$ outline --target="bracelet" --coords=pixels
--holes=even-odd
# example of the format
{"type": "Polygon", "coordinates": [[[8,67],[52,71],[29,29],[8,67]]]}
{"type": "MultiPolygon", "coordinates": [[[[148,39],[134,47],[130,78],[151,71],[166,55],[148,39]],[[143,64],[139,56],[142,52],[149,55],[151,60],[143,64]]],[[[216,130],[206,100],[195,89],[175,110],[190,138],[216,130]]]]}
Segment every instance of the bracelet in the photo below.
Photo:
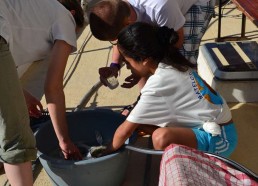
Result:
{"type": "Polygon", "coordinates": [[[117,63],[112,62],[110,65],[110,67],[116,67],[119,71],[121,69],[121,65],[117,63]]]}

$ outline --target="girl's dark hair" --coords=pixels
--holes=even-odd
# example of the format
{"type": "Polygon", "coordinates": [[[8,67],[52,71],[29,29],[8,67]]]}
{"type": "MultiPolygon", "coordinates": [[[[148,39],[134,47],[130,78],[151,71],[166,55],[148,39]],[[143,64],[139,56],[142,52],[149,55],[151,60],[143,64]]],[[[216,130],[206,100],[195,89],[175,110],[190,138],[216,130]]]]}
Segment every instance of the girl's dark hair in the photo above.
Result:
{"type": "Polygon", "coordinates": [[[133,59],[138,62],[140,62],[148,58],[152,59],[153,61],[157,63],[161,62],[172,66],[180,71],[186,71],[190,67],[194,67],[194,65],[187,60],[178,50],[174,45],[178,42],[178,34],[174,30],[169,28],[165,26],[161,27],[154,26],[146,23],[141,22],[137,22],[130,25],[125,28],[119,33],[118,38],[118,47],[120,52],[124,55],[133,59]]]}
{"type": "Polygon", "coordinates": [[[81,28],[83,27],[85,22],[84,18],[84,14],[79,0],[58,0],[64,7],[70,11],[73,10],[75,10],[75,15],[73,15],[75,21],[77,26],[81,28]]]}

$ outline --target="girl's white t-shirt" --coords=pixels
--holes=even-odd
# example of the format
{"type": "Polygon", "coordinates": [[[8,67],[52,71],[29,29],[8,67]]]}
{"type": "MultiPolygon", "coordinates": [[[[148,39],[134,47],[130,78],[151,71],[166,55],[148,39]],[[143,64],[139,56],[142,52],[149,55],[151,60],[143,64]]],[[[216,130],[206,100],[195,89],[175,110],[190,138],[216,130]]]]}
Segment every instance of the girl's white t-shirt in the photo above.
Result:
{"type": "Polygon", "coordinates": [[[154,74],[150,77],[141,91],[141,97],[137,104],[127,118],[128,121],[135,123],[156,125],[162,127],[166,126],[197,127],[201,127],[206,121],[215,122],[219,124],[227,122],[231,119],[231,113],[226,103],[219,94],[213,94],[203,81],[197,74],[197,73],[190,69],[186,72],[181,72],[170,66],[160,63],[154,74]]]}
{"type": "Polygon", "coordinates": [[[0,0],[0,35],[7,41],[16,65],[21,65],[43,59],[48,56],[54,44],[55,40],[63,40],[73,47],[74,52],[76,49],[76,34],[75,32],[76,24],[72,15],[65,7],[56,0],[20,0],[22,1],[14,0],[0,0]]]}

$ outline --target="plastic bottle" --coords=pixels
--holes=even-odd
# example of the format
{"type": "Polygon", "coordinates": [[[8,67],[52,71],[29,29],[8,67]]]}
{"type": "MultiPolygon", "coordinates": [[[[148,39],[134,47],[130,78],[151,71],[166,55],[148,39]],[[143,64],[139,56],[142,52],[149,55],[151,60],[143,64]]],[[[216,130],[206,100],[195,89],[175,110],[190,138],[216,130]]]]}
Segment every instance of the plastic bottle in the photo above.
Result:
{"type": "Polygon", "coordinates": [[[116,77],[115,76],[111,76],[109,77],[105,79],[104,78],[105,83],[110,89],[114,89],[118,87],[119,83],[116,77]]]}

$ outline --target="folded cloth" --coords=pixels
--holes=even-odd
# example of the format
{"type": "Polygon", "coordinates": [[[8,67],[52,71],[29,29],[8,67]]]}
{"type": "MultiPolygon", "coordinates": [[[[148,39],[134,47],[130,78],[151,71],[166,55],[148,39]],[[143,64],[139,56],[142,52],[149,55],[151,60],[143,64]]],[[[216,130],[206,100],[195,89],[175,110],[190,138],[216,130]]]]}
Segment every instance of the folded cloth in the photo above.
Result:
{"type": "MultiPolygon", "coordinates": [[[[231,164],[229,164],[226,162],[197,150],[189,147],[180,145],[172,144],[167,147],[164,152],[162,158],[160,165],[159,186],[174,186],[181,185],[179,186],[194,185],[234,185],[257,186],[258,184],[256,181],[257,176],[255,176],[255,180],[251,175],[246,173],[239,170],[231,164]]],[[[251,172],[248,170],[249,174],[251,172]]]]}
{"type": "Polygon", "coordinates": [[[203,125],[203,127],[204,131],[209,133],[213,135],[211,136],[216,136],[221,134],[221,129],[219,125],[215,122],[205,122],[203,125]]]}

